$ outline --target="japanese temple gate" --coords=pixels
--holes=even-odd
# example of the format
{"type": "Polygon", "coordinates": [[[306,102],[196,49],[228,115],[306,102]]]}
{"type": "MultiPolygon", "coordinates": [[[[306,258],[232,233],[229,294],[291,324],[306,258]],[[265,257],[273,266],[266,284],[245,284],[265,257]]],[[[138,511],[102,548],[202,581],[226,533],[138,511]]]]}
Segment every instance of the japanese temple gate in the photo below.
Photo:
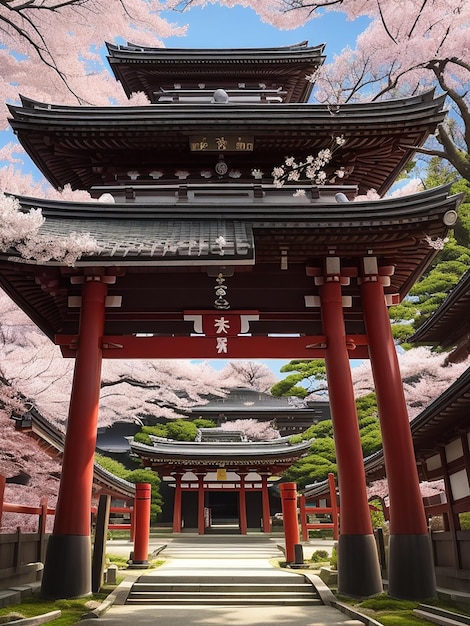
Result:
{"type": "MultiPolygon", "coordinates": [[[[153,469],[165,480],[169,480],[174,487],[173,532],[180,533],[183,528],[183,494],[197,494],[197,503],[192,502],[197,512],[196,525],[199,534],[204,534],[213,522],[209,496],[215,493],[234,494],[237,511],[232,520],[238,527],[240,534],[247,534],[249,527],[260,528],[266,533],[271,532],[271,517],[268,484],[271,477],[278,476],[303,455],[309,448],[311,442],[305,441],[295,444],[290,443],[290,435],[269,441],[247,442],[240,432],[224,430],[220,428],[199,429],[199,440],[195,442],[177,442],[158,438],[149,446],[135,441],[131,443],[131,451],[136,455],[140,456],[145,466],[153,469]],[[251,499],[253,514],[247,515],[247,498],[251,499]],[[261,507],[256,507],[255,496],[261,501],[261,507]],[[259,518],[256,511],[261,513],[259,518]]],[[[186,513],[190,513],[187,506],[191,502],[186,502],[186,513]]]]}
{"type": "Polygon", "coordinates": [[[302,44],[282,48],[226,50],[176,50],[133,46],[108,46],[110,65],[126,92],[145,91],[152,105],[133,107],[90,107],[60,106],[23,99],[21,106],[10,106],[11,125],[24,147],[53,186],[87,190],[101,202],[71,202],[18,198],[24,210],[39,206],[46,219],[41,231],[52,236],[88,231],[99,244],[99,252],[79,259],[72,268],[60,262],[30,263],[14,249],[0,255],[0,282],[5,291],[62,350],[63,355],[76,360],[55,526],[49,541],[42,586],[43,596],[68,598],[90,592],[89,510],[103,358],[325,359],[337,456],[341,510],[339,591],[346,595],[368,596],[383,590],[367,501],[363,460],[348,359],[370,358],[374,375],[390,496],[390,555],[389,594],[401,598],[426,598],[436,595],[432,559],[397,358],[386,305],[400,302],[437,253],[437,245],[456,221],[459,198],[443,187],[407,197],[351,201],[374,187],[382,197],[414,152],[445,117],[444,100],[431,92],[405,99],[331,107],[307,104],[312,86],[304,77],[323,62],[323,48],[302,44]],[[338,135],[345,139],[325,168],[327,177],[322,186],[299,180],[277,188],[269,173],[290,154],[298,161],[325,148],[338,135]]]}

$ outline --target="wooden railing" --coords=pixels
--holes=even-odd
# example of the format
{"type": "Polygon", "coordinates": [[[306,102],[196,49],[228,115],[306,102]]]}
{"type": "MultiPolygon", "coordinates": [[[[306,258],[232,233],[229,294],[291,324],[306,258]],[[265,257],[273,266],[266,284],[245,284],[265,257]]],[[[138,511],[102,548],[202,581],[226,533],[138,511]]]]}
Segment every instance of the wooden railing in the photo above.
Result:
{"type": "Polygon", "coordinates": [[[337,540],[339,535],[339,508],[337,502],[335,478],[333,473],[328,474],[329,496],[330,506],[318,507],[320,506],[308,506],[304,495],[299,496],[300,520],[301,524],[302,536],[303,541],[308,541],[309,535],[309,530],[318,530],[331,529],[333,532],[333,539],[337,540]],[[326,514],[330,516],[332,522],[322,522],[308,523],[308,515],[317,515],[319,514],[326,514]]]}

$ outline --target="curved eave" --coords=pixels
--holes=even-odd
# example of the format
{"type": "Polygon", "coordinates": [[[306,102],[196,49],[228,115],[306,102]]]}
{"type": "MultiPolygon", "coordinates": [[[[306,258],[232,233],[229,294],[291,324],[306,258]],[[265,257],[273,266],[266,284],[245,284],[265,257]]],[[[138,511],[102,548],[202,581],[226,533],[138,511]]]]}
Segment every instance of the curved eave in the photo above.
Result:
{"type": "Polygon", "coordinates": [[[306,41],[292,46],[263,48],[211,49],[157,48],[133,45],[121,46],[107,43],[108,61],[115,76],[121,83],[128,97],[134,92],[143,91],[152,99],[152,94],[162,83],[203,80],[212,84],[219,80],[218,87],[227,87],[227,81],[237,82],[245,79],[266,82],[277,78],[287,88],[289,101],[307,101],[313,85],[304,79],[306,74],[313,73],[325,60],[323,53],[325,45],[308,46],[306,41]]]}
{"type": "Polygon", "coordinates": [[[232,103],[220,104],[184,104],[176,107],[171,104],[128,106],[84,106],[58,105],[37,101],[21,95],[22,105],[8,105],[12,118],[17,124],[35,121],[39,126],[46,124],[52,127],[68,129],[71,122],[77,127],[99,126],[112,127],[121,124],[133,127],[154,125],[157,120],[161,124],[178,122],[197,123],[211,120],[218,125],[241,120],[245,123],[264,123],[275,127],[281,122],[288,122],[293,132],[297,125],[310,127],[316,120],[318,125],[323,127],[326,121],[330,120],[330,125],[341,127],[355,126],[359,123],[368,124],[372,122],[387,124],[398,122],[422,120],[428,122],[441,120],[445,115],[443,108],[445,96],[435,96],[433,91],[406,98],[375,102],[368,102],[337,105],[335,111],[329,106],[321,104],[292,103],[286,104],[253,104],[245,105],[232,103]],[[214,121],[214,110],[219,114],[214,121]]]}
{"type": "Polygon", "coordinates": [[[171,71],[176,71],[181,67],[197,66],[197,71],[202,63],[204,67],[203,71],[211,71],[214,65],[221,67],[238,74],[244,65],[249,65],[253,71],[262,74],[266,64],[287,63],[294,65],[300,65],[306,61],[320,63],[325,59],[323,55],[325,44],[319,44],[315,46],[309,46],[305,43],[291,46],[256,48],[204,48],[200,49],[180,48],[163,48],[139,46],[131,44],[125,46],[106,43],[108,59],[111,65],[117,63],[137,65],[154,65],[156,72],[171,75],[171,71]],[[160,67],[162,63],[164,67],[160,67]]]}
{"type": "Polygon", "coordinates": [[[444,214],[449,210],[457,208],[463,199],[463,193],[449,196],[450,184],[438,187],[406,196],[385,198],[374,200],[339,203],[333,202],[301,202],[296,203],[289,201],[284,204],[271,204],[258,199],[241,204],[231,202],[229,197],[225,199],[222,206],[218,197],[211,201],[159,203],[109,203],[94,201],[87,202],[54,200],[9,194],[18,199],[24,211],[28,211],[32,208],[40,208],[44,217],[59,220],[65,225],[69,221],[73,230],[77,220],[85,219],[90,226],[90,233],[96,220],[103,219],[110,223],[129,220],[134,221],[139,220],[148,221],[161,219],[188,220],[212,220],[216,215],[218,219],[238,220],[252,224],[254,228],[262,228],[269,224],[282,223],[282,228],[297,227],[297,223],[308,224],[312,227],[327,228],[336,225],[349,228],[355,224],[368,227],[427,221],[441,221],[444,214]]]}
{"type": "MultiPolygon", "coordinates": [[[[410,422],[410,426],[416,458],[421,461],[438,453],[440,448],[459,436],[463,432],[469,432],[469,426],[468,417],[470,409],[470,368],[461,376],[444,392],[410,422]]],[[[385,461],[382,449],[363,460],[366,474],[369,481],[385,477],[385,461]]]]}
{"type": "Polygon", "coordinates": [[[251,443],[233,442],[224,444],[219,442],[157,442],[152,446],[133,441],[130,442],[131,452],[153,463],[166,463],[170,462],[181,463],[187,463],[191,462],[217,465],[222,462],[228,467],[232,464],[236,465],[243,461],[259,465],[266,463],[290,463],[302,456],[310,448],[311,441],[306,441],[292,445],[285,442],[280,444],[275,442],[261,442],[251,443]]]}
{"type": "Polygon", "coordinates": [[[416,417],[410,424],[417,455],[426,457],[437,453],[439,446],[444,445],[464,432],[470,432],[469,416],[470,412],[470,368],[468,368],[454,383],[416,417]]]}
{"type": "MultiPolygon", "coordinates": [[[[33,437],[46,452],[51,456],[62,456],[64,447],[65,435],[47,420],[36,410],[33,407],[30,411],[31,419],[31,429],[25,433],[33,437]]],[[[104,492],[121,499],[133,499],[135,495],[135,485],[123,479],[116,476],[105,469],[95,462],[93,469],[93,482],[95,486],[100,488],[104,492]]]]}
{"type": "Polygon", "coordinates": [[[326,44],[319,44],[315,46],[309,46],[307,40],[298,43],[282,46],[252,48],[248,47],[234,48],[170,48],[143,46],[129,42],[125,45],[117,45],[109,42],[105,44],[110,55],[116,57],[143,59],[150,57],[160,60],[165,59],[172,63],[180,59],[184,61],[189,60],[211,59],[215,61],[224,57],[236,59],[247,58],[254,60],[266,57],[270,58],[291,53],[295,55],[306,53],[321,55],[326,44]]]}
{"type": "MultiPolygon", "coordinates": [[[[50,182],[58,188],[70,183],[73,188],[88,188],[103,181],[95,170],[94,154],[98,154],[113,167],[135,167],[135,163],[160,150],[182,163],[193,156],[189,151],[189,138],[200,132],[242,132],[253,136],[256,148],[254,154],[244,153],[243,158],[248,165],[255,167],[260,154],[272,166],[280,163],[286,154],[302,154],[315,153],[331,141],[331,136],[343,135],[347,143],[334,154],[339,165],[355,167],[348,182],[361,185],[362,189],[376,188],[381,193],[386,191],[414,152],[445,117],[443,97],[435,98],[432,92],[410,98],[383,102],[342,105],[332,115],[331,108],[321,105],[298,104],[220,105],[150,105],[138,107],[72,107],[44,104],[23,98],[23,106],[10,105],[11,125],[25,149],[50,182]]],[[[198,153],[198,160],[213,158],[210,154],[198,153]]],[[[199,166],[206,167],[203,160],[199,166]]]]}
{"type": "Polygon", "coordinates": [[[422,325],[410,338],[411,342],[430,344],[436,344],[442,347],[448,348],[456,345],[470,334],[470,317],[468,313],[470,309],[470,271],[467,271],[456,286],[452,290],[446,299],[434,313],[422,325]]]}

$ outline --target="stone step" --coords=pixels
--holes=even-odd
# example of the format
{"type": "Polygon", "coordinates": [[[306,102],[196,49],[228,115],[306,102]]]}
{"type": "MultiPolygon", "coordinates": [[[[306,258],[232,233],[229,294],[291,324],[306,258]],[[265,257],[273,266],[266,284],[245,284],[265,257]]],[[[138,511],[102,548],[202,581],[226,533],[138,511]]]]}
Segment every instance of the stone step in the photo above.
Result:
{"type": "Polygon", "coordinates": [[[196,589],[189,589],[185,591],[180,590],[176,591],[168,590],[132,590],[131,595],[132,598],[150,598],[154,597],[163,598],[181,598],[185,598],[191,596],[206,597],[204,598],[215,597],[247,597],[252,598],[279,597],[283,597],[287,596],[299,598],[312,598],[316,597],[310,590],[298,591],[293,594],[289,594],[281,593],[277,590],[273,591],[266,590],[248,591],[243,589],[231,590],[224,589],[219,591],[215,591],[196,589]]]}
{"type": "Polygon", "coordinates": [[[430,605],[423,604],[419,604],[418,608],[414,610],[414,614],[440,626],[455,626],[470,625],[470,616],[464,615],[451,611],[430,605]]]}
{"type": "Polygon", "coordinates": [[[173,605],[177,604],[178,606],[187,605],[196,605],[215,606],[232,605],[241,606],[252,605],[285,606],[309,606],[322,605],[321,600],[315,597],[309,598],[290,596],[275,596],[250,598],[245,595],[230,596],[224,595],[219,597],[215,596],[201,597],[197,594],[194,594],[186,598],[176,597],[160,598],[155,596],[148,598],[142,598],[131,596],[128,597],[126,604],[137,605],[173,605]]]}
{"type": "Polygon", "coordinates": [[[263,575],[255,576],[226,575],[216,576],[204,575],[200,576],[188,575],[156,575],[148,574],[139,577],[134,584],[161,584],[165,583],[174,584],[208,584],[212,585],[217,584],[236,584],[241,585],[266,584],[271,585],[276,584],[281,586],[290,585],[307,584],[312,585],[308,582],[306,583],[304,576],[295,574],[282,574],[270,576],[263,575]]]}
{"type": "Polygon", "coordinates": [[[299,582],[295,585],[291,584],[287,586],[282,583],[254,583],[250,580],[249,584],[242,581],[236,582],[224,582],[219,580],[213,583],[207,583],[197,580],[193,582],[186,582],[178,580],[172,581],[154,581],[156,582],[138,581],[132,585],[132,590],[147,591],[151,590],[156,591],[164,590],[169,591],[188,591],[188,589],[197,589],[201,591],[221,591],[225,590],[230,591],[263,591],[268,588],[271,591],[276,591],[290,593],[295,593],[301,591],[307,591],[312,594],[313,588],[311,583],[299,582]]]}
{"type": "Polygon", "coordinates": [[[288,574],[280,579],[276,577],[258,576],[248,579],[239,577],[227,576],[217,577],[205,576],[197,579],[188,576],[178,577],[152,575],[141,577],[132,585],[126,604],[140,604],[227,605],[316,605],[323,604],[314,586],[302,576],[297,576],[288,574]]]}

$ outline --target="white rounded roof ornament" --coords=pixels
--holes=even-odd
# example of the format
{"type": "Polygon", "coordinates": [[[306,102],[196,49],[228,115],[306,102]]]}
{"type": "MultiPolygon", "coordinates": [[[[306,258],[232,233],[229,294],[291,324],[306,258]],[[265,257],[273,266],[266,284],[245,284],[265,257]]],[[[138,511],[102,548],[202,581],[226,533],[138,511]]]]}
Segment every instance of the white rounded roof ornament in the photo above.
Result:
{"type": "Polygon", "coordinates": [[[458,218],[458,213],[454,210],[449,210],[444,214],[443,219],[443,221],[446,226],[453,226],[456,222],[458,218]]]}
{"type": "Polygon", "coordinates": [[[104,193],[98,198],[98,202],[105,203],[115,203],[115,198],[109,193],[104,193]]]}
{"type": "Polygon", "coordinates": [[[229,101],[229,96],[227,92],[223,89],[216,89],[213,94],[212,103],[228,103],[229,101]]]}

